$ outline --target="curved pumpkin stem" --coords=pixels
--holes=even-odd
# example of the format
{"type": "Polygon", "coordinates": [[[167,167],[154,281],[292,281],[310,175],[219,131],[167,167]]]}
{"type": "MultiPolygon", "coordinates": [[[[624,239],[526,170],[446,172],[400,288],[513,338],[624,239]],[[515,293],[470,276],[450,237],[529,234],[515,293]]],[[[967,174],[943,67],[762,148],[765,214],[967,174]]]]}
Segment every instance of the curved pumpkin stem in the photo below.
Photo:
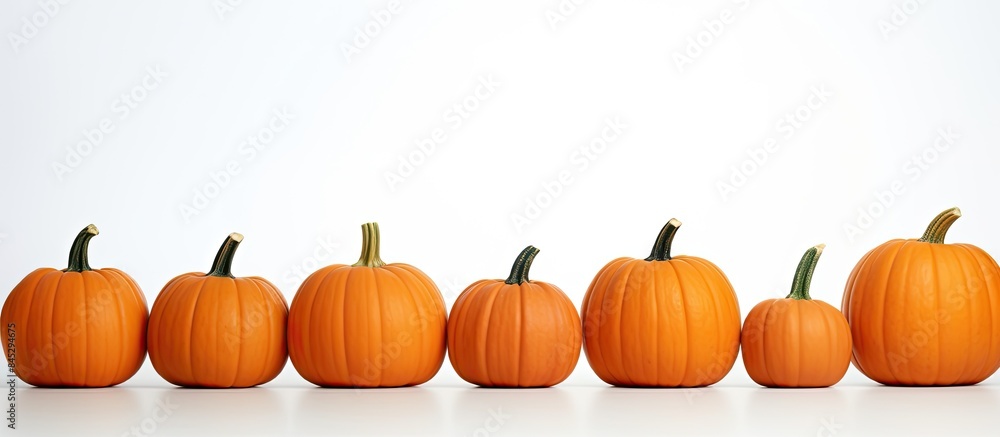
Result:
{"type": "Polygon", "coordinates": [[[214,260],[210,272],[205,276],[229,277],[234,277],[231,271],[232,264],[235,253],[240,243],[244,237],[238,233],[231,233],[222,244],[214,260]]]}
{"type": "Polygon", "coordinates": [[[919,240],[923,242],[943,244],[946,234],[950,227],[961,215],[959,208],[955,207],[942,212],[936,216],[929,225],[923,235],[919,240]]]}
{"type": "Polygon", "coordinates": [[[523,249],[514,263],[509,276],[505,281],[506,284],[515,285],[515,284],[519,285],[525,282],[530,282],[528,276],[530,268],[534,258],[541,251],[538,249],[530,245],[523,249]]]}
{"type": "Polygon", "coordinates": [[[63,272],[79,272],[92,270],[89,264],[88,254],[88,250],[90,239],[99,234],[99,231],[95,225],[91,224],[79,232],[72,245],[70,250],[68,266],[63,272]]]}
{"type": "Polygon", "coordinates": [[[671,218],[664,226],[661,230],[655,242],[650,255],[644,260],[649,261],[663,261],[671,259],[670,253],[672,242],[677,231],[682,223],[675,218],[671,218]]]}
{"type": "Polygon", "coordinates": [[[785,297],[802,300],[810,300],[809,290],[814,270],[826,244],[820,244],[807,250],[802,257],[796,270],[790,293],[785,297]]]}
{"type": "Polygon", "coordinates": [[[386,264],[380,257],[380,230],[376,222],[362,224],[363,239],[362,244],[362,251],[359,260],[351,266],[355,267],[381,267],[386,264]]]}

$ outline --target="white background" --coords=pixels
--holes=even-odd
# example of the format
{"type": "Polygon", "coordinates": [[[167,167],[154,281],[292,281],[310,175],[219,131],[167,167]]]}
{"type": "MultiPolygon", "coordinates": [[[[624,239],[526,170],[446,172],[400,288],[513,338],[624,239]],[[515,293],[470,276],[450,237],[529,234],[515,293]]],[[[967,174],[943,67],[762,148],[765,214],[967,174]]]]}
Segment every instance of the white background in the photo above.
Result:
{"type": "MultiPolygon", "coordinates": [[[[0,206],[0,288],[12,289],[29,271],[42,266],[64,268],[70,241],[89,222],[102,230],[91,246],[92,266],[121,268],[137,279],[151,305],[161,286],[178,273],[207,270],[218,246],[230,231],[245,234],[233,271],[270,278],[290,300],[302,279],[294,270],[357,260],[362,222],[380,222],[385,261],[415,264],[437,281],[449,306],[465,286],[478,279],[505,277],[516,254],[528,243],[541,248],[530,277],[559,285],[578,306],[593,275],[613,257],[646,257],[659,228],[672,216],[684,222],[673,251],[711,259],[726,272],[738,294],[744,316],[758,301],[786,294],[796,262],[807,247],[826,242],[811,294],[838,307],[844,284],[854,263],[868,250],[889,238],[918,237],[934,214],[955,205],[965,213],[948,238],[1000,252],[1000,208],[994,200],[1000,73],[998,5],[990,2],[851,1],[811,6],[725,0],[704,2],[402,2],[384,26],[371,18],[388,3],[244,2],[229,8],[223,0],[158,3],[92,2],[46,7],[34,1],[2,2],[0,26],[9,44],[0,48],[0,206]],[[610,118],[625,126],[615,140],[594,146],[610,118]],[[276,110],[294,116],[281,132],[263,134],[276,110]],[[445,137],[428,156],[415,145],[437,129],[445,137]],[[778,148],[760,165],[746,163],[770,138],[778,148]],[[271,139],[251,158],[241,143],[258,134],[271,139]],[[387,182],[386,173],[399,172],[401,159],[416,165],[401,181],[387,182]],[[826,101],[803,110],[816,88],[833,94],[826,101]],[[949,128],[958,138],[935,151],[935,137],[949,128]],[[112,129],[91,147],[80,143],[103,125],[112,129]],[[747,176],[723,196],[718,184],[734,182],[734,171],[747,176]],[[240,168],[234,175],[212,178],[232,163],[240,168]],[[126,113],[122,95],[141,97],[126,113]],[[492,92],[477,88],[483,80],[499,83],[492,92]],[[455,105],[466,105],[466,117],[457,123],[455,105]],[[798,113],[797,129],[781,120],[798,113]],[[524,215],[529,223],[517,227],[512,216],[524,215]],[[563,171],[565,182],[546,192],[563,171]],[[166,75],[144,80],[148,70],[166,75]],[[197,202],[197,215],[183,213],[197,202]]],[[[925,389],[880,388],[854,369],[832,390],[759,390],[739,362],[716,387],[702,390],[622,390],[604,386],[582,358],[574,374],[556,389],[517,391],[472,389],[448,366],[421,388],[367,391],[313,389],[288,365],[277,379],[261,388],[229,391],[174,390],[147,364],[119,388],[95,390],[19,390],[19,432],[117,435],[143,423],[156,434],[407,433],[470,435],[689,434],[886,435],[996,432],[999,375],[976,387],[925,389]],[[155,421],[157,400],[178,405],[163,421],[155,421]],[[496,408],[510,416],[499,429],[486,422],[496,408]]]]}

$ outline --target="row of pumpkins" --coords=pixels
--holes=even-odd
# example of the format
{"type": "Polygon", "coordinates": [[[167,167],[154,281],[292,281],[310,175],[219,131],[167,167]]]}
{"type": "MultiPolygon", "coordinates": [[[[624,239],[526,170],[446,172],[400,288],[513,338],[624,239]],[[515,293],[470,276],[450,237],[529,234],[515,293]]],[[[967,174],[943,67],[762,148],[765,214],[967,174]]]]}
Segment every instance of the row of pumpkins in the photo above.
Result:
{"type": "Polygon", "coordinates": [[[647,259],[617,258],[600,270],[585,293],[581,319],[569,298],[555,285],[527,278],[538,249],[530,246],[519,254],[507,279],[475,281],[458,297],[448,317],[442,295],[427,275],[411,265],[381,261],[377,223],[363,224],[363,250],[357,264],[322,267],[304,281],[289,307],[275,286],[261,277],[233,277],[230,265],[243,236],[233,233],[224,241],[209,273],[188,273],[172,279],[161,291],[148,314],[143,294],[132,278],[116,268],[90,269],[86,247],[98,230],[91,224],[75,238],[66,270],[39,268],[21,281],[6,299],[0,318],[8,330],[7,363],[20,378],[31,385],[53,387],[102,387],[122,383],[138,371],[147,352],[156,371],[171,384],[192,387],[246,387],[266,383],[279,374],[289,357],[300,376],[323,387],[391,387],[417,385],[430,380],[442,366],[446,350],[457,373],[469,383],[491,387],[543,387],[561,383],[577,365],[582,343],[589,364],[603,381],[621,387],[695,387],[715,384],[730,371],[742,345],[744,365],[754,381],[767,387],[822,387],[838,383],[851,363],[876,382],[892,385],[961,385],[982,382],[1000,367],[1000,268],[986,252],[969,244],[943,244],[946,231],[961,214],[956,207],[937,216],[920,239],[892,240],[868,252],[849,276],[840,311],[825,302],[809,299],[810,281],[823,245],[807,249],[796,270],[790,293],[783,299],[765,300],[752,309],[742,327],[736,294],[724,273],[715,264],[694,256],[671,256],[671,243],[681,223],[672,219],[663,227],[647,259]]]}

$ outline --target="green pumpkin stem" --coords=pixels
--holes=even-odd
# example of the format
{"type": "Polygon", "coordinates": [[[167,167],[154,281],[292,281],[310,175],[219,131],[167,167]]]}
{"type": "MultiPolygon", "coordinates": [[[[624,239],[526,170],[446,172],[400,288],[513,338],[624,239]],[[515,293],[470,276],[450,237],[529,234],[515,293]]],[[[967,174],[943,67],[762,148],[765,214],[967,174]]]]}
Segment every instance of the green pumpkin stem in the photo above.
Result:
{"type": "Polygon", "coordinates": [[[809,289],[815,268],[825,246],[825,244],[820,244],[807,250],[802,257],[795,272],[795,276],[792,285],[791,292],[785,297],[802,300],[810,300],[809,289]]]}
{"type": "Polygon", "coordinates": [[[79,272],[92,270],[89,264],[88,253],[89,241],[95,236],[99,234],[99,231],[95,225],[91,224],[79,232],[72,245],[70,250],[68,266],[64,271],[67,272],[79,272]]]}
{"type": "Polygon", "coordinates": [[[362,245],[362,251],[358,261],[351,266],[358,267],[381,267],[386,264],[380,257],[380,234],[378,224],[374,222],[370,223],[366,223],[362,225],[363,238],[362,245]]]}
{"type": "Polygon", "coordinates": [[[961,215],[959,208],[955,207],[942,212],[934,218],[919,241],[923,242],[943,244],[947,232],[951,226],[961,215]]]}
{"type": "Polygon", "coordinates": [[[222,244],[215,258],[211,269],[207,276],[226,277],[234,277],[231,271],[232,264],[235,253],[244,236],[238,233],[231,233],[222,244]]]}
{"type": "Polygon", "coordinates": [[[665,261],[671,259],[670,253],[672,242],[678,229],[682,223],[678,220],[672,217],[664,226],[661,230],[655,242],[650,255],[644,260],[649,261],[665,261]]]}
{"type": "Polygon", "coordinates": [[[541,251],[538,249],[530,245],[523,249],[514,263],[509,276],[505,281],[506,284],[517,285],[521,284],[525,282],[530,282],[528,277],[530,268],[534,258],[541,251]]]}

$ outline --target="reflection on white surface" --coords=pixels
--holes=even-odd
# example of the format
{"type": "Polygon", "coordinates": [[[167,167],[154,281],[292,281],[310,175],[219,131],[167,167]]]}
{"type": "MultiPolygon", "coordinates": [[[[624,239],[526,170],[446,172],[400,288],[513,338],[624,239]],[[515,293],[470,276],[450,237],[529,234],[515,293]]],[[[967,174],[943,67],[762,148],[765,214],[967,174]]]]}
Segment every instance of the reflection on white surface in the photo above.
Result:
{"type": "Polygon", "coordinates": [[[391,389],[326,389],[303,386],[222,390],[124,387],[101,389],[47,389],[25,388],[18,390],[18,433],[25,435],[117,436],[134,434],[162,436],[201,435],[363,435],[491,436],[540,435],[761,435],[778,436],[999,435],[1000,387],[993,385],[939,388],[900,388],[871,385],[810,389],[773,389],[726,386],[697,389],[627,389],[604,386],[563,386],[546,389],[486,389],[469,386],[433,386],[391,389]]]}
{"type": "Polygon", "coordinates": [[[669,389],[625,388],[604,387],[593,390],[586,415],[589,435],[604,435],[617,429],[632,435],[732,435],[738,433],[737,422],[731,418],[738,417],[739,413],[733,401],[731,392],[713,387],[692,389],[674,388],[669,389]]]}
{"type": "Polygon", "coordinates": [[[867,435],[915,435],[938,436],[981,435],[1000,436],[1000,387],[994,386],[950,387],[873,387],[858,389],[851,406],[851,430],[864,430],[867,435]]]}
{"type": "Polygon", "coordinates": [[[141,389],[115,387],[91,389],[61,389],[35,388],[29,386],[16,390],[17,434],[36,436],[86,435],[105,436],[117,436],[127,431],[130,425],[137,422],[142,418],[143,405],[150,395],[148,391],[141,389]]]}
{"type": "Polygon", "coordinates": [[[146,414],[156,417],[158,407],[171,409],[170,415],[158,425],[155,435],[279,435],[285,432],[289,406],[282,398],[277,389],[259,387],[242,389],[203,389],[171,388],[154,391],[155,404],[146,414]]]}
{"type": "Polygon", "coordinates": [[[573,401],[572,392],[560,387],[539,389],[494,389],[471,387],[457,390],[452,403],[452,435],[579,435],[581,415],[578,406],[573,401]]]}
{"type": "Polygon", "coordinates": [[[849,414],[847,397],[843,389],[835,386],[827,388],[775,389],[761,387],[749,389],[749,395],[746,401],[745,428],[765,431],[771,436],[822,436],[826,437],[842,434],[849,414]]]}
{"type": "Polygon", "coordinates": [[[444,435],[447,424],[440,392],[421,387],[381,389],[327,389],[314,387],[295,390],[297,395],[293,402],[294,407],[290,415],[292,433],[304,435],[326,434],[347,435],[444,435]]]}

